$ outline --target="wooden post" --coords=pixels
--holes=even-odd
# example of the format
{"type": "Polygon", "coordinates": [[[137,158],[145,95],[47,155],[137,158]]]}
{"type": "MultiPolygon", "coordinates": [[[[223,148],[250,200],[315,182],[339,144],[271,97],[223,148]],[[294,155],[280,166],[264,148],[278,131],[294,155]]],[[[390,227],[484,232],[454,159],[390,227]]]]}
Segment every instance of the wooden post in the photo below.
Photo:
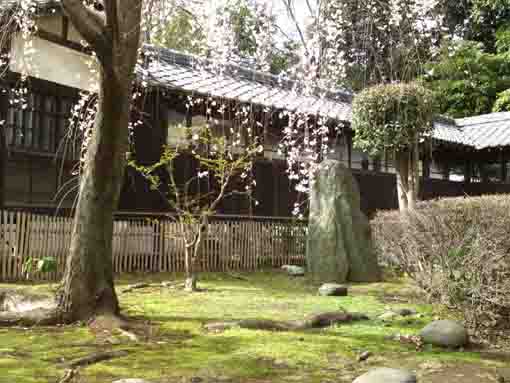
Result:
{"type": "Polygon", "coordinates": [[[431,159],[429,155],[427,154],[426,154],[423,159],[422,166],[423,179],[430,179],[431,167],[431,159]]]}
{"type": "Polygon", "coordinates": [[[351,134],[347,134],[347,147],[348,163],[348,167],[349,169],[352,168],[352,136],[351,134]]]}
{"type": "Polygon", "coordinates": [[[489,182],[489,178],[485,164],[486,163],[480,162],[479,163],[480,175],[482,183],[487,183],[489,182]]]}
{"type": "Polygon", "coordinates": [[[446,160],[442,165],[442,174],[443,180],[449,180],[450,171],[450,167],[448,162],[446,160]]]}
{"type": "Polygon", "coordinates": [[[472,160],[466,160],[465,163],[464,176],[464,180],[467,184],[471,183],[473,174],[473,165],[471,161],[472,160]]]}
{"type": "Polygon", "coordinates": [[[500,174],[500,180],[502,183],[506,183],[507,179],[507,163],[504,150],[502,149],[501,148],[500,155],[500,167],[501,165],[500,174]]]}

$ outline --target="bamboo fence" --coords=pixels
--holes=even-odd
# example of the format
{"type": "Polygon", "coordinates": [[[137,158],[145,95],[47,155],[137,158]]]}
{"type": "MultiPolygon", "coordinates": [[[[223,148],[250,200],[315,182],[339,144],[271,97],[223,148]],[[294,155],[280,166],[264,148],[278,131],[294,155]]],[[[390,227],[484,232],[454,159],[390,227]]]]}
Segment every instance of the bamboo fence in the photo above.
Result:
{"type": "MultiPolygon", "coordinates": [[[[206,233],[198,263],[198,270],[203,271],[253,271],[262,269],[279,267],[284,264],[304,265],[307,228],[306,223],[283,218],[228,216],[216,216],[211,219],[206,233]]],[[[27,212],[0,211],[0,282],[14,282],[24,280],[23,265],[28,259],[37,260],[51,256],[57,263],[56,271],[49,273],[31,273],[30,278],[34,280],[47,281],[56,281],[62,277],[69,248],[73,223],[73,218],[35,214],[27,212]]],[[[117,215],[114,222],[113,249],[113,268],[115,273],[150,272],[184,272],[184,243],[178,224],[167,217],[138,213],[117,215]]]]}

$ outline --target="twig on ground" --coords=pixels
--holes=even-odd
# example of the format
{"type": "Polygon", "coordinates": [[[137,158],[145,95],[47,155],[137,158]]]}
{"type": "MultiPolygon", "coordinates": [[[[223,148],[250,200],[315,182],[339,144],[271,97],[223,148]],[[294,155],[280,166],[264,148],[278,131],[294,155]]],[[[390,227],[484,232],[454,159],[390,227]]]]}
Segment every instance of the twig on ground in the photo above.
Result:
{"type": "Polygon", "coordinates": [[[240,275],[231,273],[226,273],[226,275],[234,279],[236,279],[244,281],[249,281],[249,279],[240,275]]]}
{"type": "Polygon", "coordinates": [[[135,290],[147,288],[156,287],[172,288],[182,286],[184,287],[184,283],[180,281],[181,282],[175,282],[163,281],[165,282],[150,284],[152,283],[139,283],[127,286],[126,288],[121,291],[121,293],[127,293],[132,291],[135,290]]]}
{"type": "Polygon", "coordinates": [[[118,351],[108,351],[86,356],[78,359],[74,361],[67,363],[70,368],[75,369],[78,367],[88,366],[95,363],[108,360],[115,358],[126,356],[130,353],[126,350],[120,350],[118,351]]]}

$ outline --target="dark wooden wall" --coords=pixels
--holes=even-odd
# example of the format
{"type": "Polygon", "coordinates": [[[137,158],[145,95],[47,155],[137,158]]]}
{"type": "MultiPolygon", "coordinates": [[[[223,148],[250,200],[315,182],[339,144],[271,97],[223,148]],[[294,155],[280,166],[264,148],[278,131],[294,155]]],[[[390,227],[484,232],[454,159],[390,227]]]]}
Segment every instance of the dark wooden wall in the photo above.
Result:
{"type": "MultiPolygon", "coordinates": [[[[396,182],[396,178],[395,174],[352,171],[360,186],[361,204],[362,210],[370,217],[378,210],[398,209],[398,200],[396,182]]],[[[510,184],[505,183],[473,182],[469,183],[452,181],[439,179],[422,179],[420,185],[420,198],[424,200],[434,199],[444,197],[475,196],[490,194],[510,193],[510,184]]]]}

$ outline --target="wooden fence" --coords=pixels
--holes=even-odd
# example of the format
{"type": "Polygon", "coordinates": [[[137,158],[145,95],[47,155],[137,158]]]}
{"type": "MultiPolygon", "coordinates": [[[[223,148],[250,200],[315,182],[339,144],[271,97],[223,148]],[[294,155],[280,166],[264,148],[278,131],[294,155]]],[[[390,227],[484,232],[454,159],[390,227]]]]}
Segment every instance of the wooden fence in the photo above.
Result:
{"type": "MultiPolygon", "coordinates": [[[[279,267],[284,264],[304,264],[307,229],[306,223],[291,220],[256,217],[226,216],[217,216],[212,219],[207,232],[198,266],[200,271],[251,271],[264,268],[279,267]]],[[[22,265],[29,259],[40,259],[44,257],[53,257],[57,263],[56,271],[49,273],[37,273],[30,276],[36,280],[56,281],[62,276],[70,243],[73,222],[72,218],[36,214],[24,212],[0,211],[1,220],[0,231],[0,281],[19,281],[27,277],[22,272],[22,265]]],[[[168,218],[151,215],[134,214],[128,215],[116,215],[114,226],[113,249],[113,265],[115,273],[132,272],[178,272],[184,270],[184,242],[178,228],[177,224],[168,218]]]]}

